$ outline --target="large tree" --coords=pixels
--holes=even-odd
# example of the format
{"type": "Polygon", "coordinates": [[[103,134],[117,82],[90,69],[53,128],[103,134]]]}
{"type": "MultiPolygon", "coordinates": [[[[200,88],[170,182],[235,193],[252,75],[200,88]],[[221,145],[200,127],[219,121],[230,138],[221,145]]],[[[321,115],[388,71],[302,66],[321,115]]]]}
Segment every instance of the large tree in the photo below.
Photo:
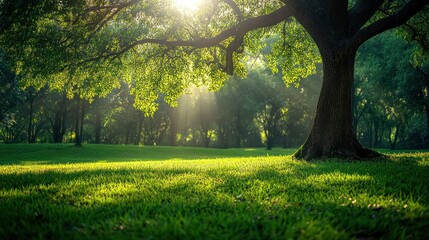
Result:
{"type": "Polygon", "coordinates": [[[153,111],[156,107],[155,102],[159,93],[167,94],[166,100],[173,103],[191,83],[208,83],[214,89],[222,85],[227,76],[223,73],[243,75],[244,46],[249,51],[258,52],[261,37],[274,34],[282,36],[272,51],[271,66],[278,66],[272,62],[280,60],[285,82],[294,82],[315,72],[315,65],[319,60],[319,52],[323,63],[323,82],[313,127],[306,142],[295,156],[299,158],[310,159],[328,157],[365,158],[379,156],[374,152],[362,147],[354,135],[352,124],[352,94],[355,57],[360,45],[377,34],[404,24],[422,10],[426,11],[429,0],[290,0],[275,1],[251,0],[243,1],[225,0],[201,1],[197,10],[181,8],[177,1],[138,0],[60,1],[53,0],[33,1],[21,1],[3,0],[1,4],[1,40],[5,52],[15,56],[18,68],[37,84],[46,83],[56,88],[87,85],[105,90],[107,86],[114,86],[115,75],[137,82],[133,91],[136,99],[135,105],[145,111],[153,111]],[[16,37],[24,39],[18,47],[14,47],[16,37]],[[57,76],[51,80],[38,76],[46,74],[57,76]]]}

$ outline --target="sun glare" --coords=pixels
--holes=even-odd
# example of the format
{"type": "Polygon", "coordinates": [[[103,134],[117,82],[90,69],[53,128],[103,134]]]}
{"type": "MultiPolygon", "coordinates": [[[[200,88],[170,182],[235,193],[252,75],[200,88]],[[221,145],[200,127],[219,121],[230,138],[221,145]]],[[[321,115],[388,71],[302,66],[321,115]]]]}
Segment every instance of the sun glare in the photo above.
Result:
{"type": "Polygon", "coordinates": [[[202,0],[173,0],[174,5],[184,13],[187,14],[193,12],[199,8],[199,4],[200,5],[202,0]]]}

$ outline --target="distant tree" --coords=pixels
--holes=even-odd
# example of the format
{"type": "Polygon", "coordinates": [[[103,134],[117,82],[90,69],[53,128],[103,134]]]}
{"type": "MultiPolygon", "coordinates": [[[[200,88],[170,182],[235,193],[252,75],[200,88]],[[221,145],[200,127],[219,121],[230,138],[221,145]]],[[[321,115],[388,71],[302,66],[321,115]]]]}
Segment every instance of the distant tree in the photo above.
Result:
{"type": "Polygon", "coordinates": [[[90,105],[90,112],[92,115],[92,119],[89,121],[93,124],[94,132],[94,138],[93,143],[98,144],[102,143],[102,131],[106,113],[107,112],[109,107],[108,105],[111,104],[110,100],[108,97],[102,98],[96,97],[92,103],[90,105]]]}
{"type": "MultiPolygon", "coordinates": [[[[398,141],[405,145],[405,140],[409,134],[412,119],[415,119],[414,115],[423,113],[425,100],[424,95],[424,82],[413,64],[413,56],[416,51],[417,46],[406,42],[395,33],[389,32],[370,40],[362,46],[358,54],[356,68],[355,94],[354,101],[355,105],[354,112],[357,133],[360,138],[365,138],[365,141],[368,146],[381,147],[384,141],[392,149],[396,148],[398,141]],[[402,49],[402,52],[391,51],[391,49],[402,49]],[[360,120],[364,123],[359,127],[360,120]]],[[[421,146],[421,143],[414,146],[415,147],[421,146]]]]}
{"type": "Polygon", "coordinates": [[[104,137],[106,143],[115,144],[133,144],[136,142],[137,134],[140,130],[141,133],[143,118],[139,116],[139,111],[133,107],[134,101],[130,93],[130,84],[122,82],[119,88],[115,90],[106,97],[110,100],[107,101],[108,106],[104,111],[105,119],[104,124],[104,137]]]}
{"type": "Polygon", "coordinates": [[[413,96],[418,96],[420,101],[417,102],[421,103],[424,107],[424,108],[426,115],[426,143],[429,148],[429,63],[425,65],[426,69],[423,68],[418,66],[416,68],[417,71],[420,76],[419,81],[413,86],[417,86],[418,90],[416,95],[413,96]]]}
{"type": "Polygon", "coordinates": [[[66,134],[67,126],[67,118],[70,110],[68,106],[69,102],[70,102],[67,98],[64,92],[60,93],[56,92],[47,92],[47,96],[46,96],[43,104],[45,111],[44,115],[49,122],[51,129],[50,131],[52,135],[52,139],[54,143],[62,143],[64,139],[64,135],[66,134]]]}
{"type": "MultiPolygon", "coordinates": [[[[144,116],[143,112],[139,111],[139,117],[141,117],[143,121],[142,121],[144,144],[147,145],[166,145],[168,142],[168,131],[171,130],[172,119],[170,117],[171,107],[165,103],[162,98],[157,101],[158,105],[158,109],[153,116],[144,116]]],[[[195,128],[198,126],[194,126],[195,128]]]]}
{"type": "Polygon", "coordinates": [[[17,143],[22,142],[27,140],[27,138],[25,128],[26,124],[25,121],[26,119],[25,114],[16,109],[12,112],[9,112],[5,117],[0,123],[0,136],[1,140],[5,143],[17,143]]]}
{"type": "Polygon", "coordinates": [[[203,147],[209,147],[209,145],[213,136],[214,128],[214,120],[216,112],[215,111],[215,101],[213,93],[208,93],[208,90],[203,88],[203,89],[200,88],[195,100],[194,111],[193,110],[195,120],[195,124],[194,126],[197,130],[201,139],[203,147]]]}
{"type": "Polygon", "coordinates": [[[37,90],[32,87],[30,87],[23,91],[24,97],[24,102],[27,107],[27,122],[28,120],[27,129],[27,143],[35,143],[39,133],[44,129],[44,124],[42,119],[43,117],[42,107],[44,98],[46,93],[45,89],[37,90]]]}
{"type": "Polygon", "coordinates": [[[261,146],[260,128],[255,123],[255,119],[259,110],[261,110],[261,106],[260,102],[261,98],[261,94],[257,93],[269,89],[258,89],[261,85],[260,78],[252,78],[248,75],[246,80],[241,79],[234,77],[227,82],[224,88],[215,93],[217,115],[215,118],[216,131],[219,144],[224,147],[250,147],[261,146]]]}
{"type": "Polygon", "coordinates": [[[6,115],[11,109],[15,107],[18,101],[18,90],[17,81],[16,77],[9,64],[6,60],[0,51],[0,123],[5,119],[6,115]]]}
{"type": "Polygon", "coordinates": [[[281,132],[283,140],[282,141],[284,147],[299,147],[305,142],[307,137],[311,130],[312,123],[314,119],[316,108],[322,81],[322,76],[321,67],[319,66],[316,74],[303,79],[298,87],[294,86],[289,86],[284,93],[286,106],[282,110],[282,115],[280,123],[282,127],[281,132]]]}
{"type": "Polygon", "coordinates": [[[280,79],[266,73],[259,71],[250,71],[246,80],[249,81],[252,86],[251,92],[254,97],[254,101],[256,113],[255,119],[260,127],[265,138],[267,150],[271,150],[274,147],[276,138],[278,134],[278,127],[281,114],[281,110],[285,104],[285,95],[286,89],[284,84],[280,79]]]}

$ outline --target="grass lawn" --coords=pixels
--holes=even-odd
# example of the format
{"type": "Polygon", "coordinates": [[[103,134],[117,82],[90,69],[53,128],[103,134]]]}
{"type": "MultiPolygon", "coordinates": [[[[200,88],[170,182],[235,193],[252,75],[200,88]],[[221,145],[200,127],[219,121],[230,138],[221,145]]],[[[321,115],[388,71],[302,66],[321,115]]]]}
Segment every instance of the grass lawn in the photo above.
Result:
{"type": "Polygon", "coordinates": [[[269,151],[261,149],[221,149],[87,145],[82,148],[66,145],[0,145],[0,239],[9,239],[170,239],[369,239],[373,238],[402,239],[429,239],[429,152],[392,153],[388,159],[368,162],[345,162],[338,160],[307,162],[292,160],[290,155],[294,150],[280,149],[269,151]]]}

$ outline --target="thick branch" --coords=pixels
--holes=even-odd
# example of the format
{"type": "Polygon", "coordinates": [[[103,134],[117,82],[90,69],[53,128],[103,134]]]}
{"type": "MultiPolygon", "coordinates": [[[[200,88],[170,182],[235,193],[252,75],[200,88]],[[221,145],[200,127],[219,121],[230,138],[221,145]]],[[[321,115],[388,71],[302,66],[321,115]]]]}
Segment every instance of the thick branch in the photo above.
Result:
{"type": "Polygon", "coordinates": [[[244,18],[243,14],[237,5],[233,0],[223,0],[224,2],[232,8],[235,14],[236,14],[239,21],[242,21],[244,18]]]}
{"type": "Polygon", "coordinates": [[[234,71],[233,58],[233,53],[237,51],[243,43],[244,34],[240,36],[236,36],[234,40],[229,44],[226,50],[226,73],[230,75],[232,75],[234,71]]]}
{"type": "Polygon", "coordinates": [[[358,0],[357,2],[349,12],[349,33],[352,35],[359,31],[364,24],[373,16],[379,7],[383,4],[384,0],[358,0]]]}
{"type": "MultiPolygon", "coordinates": [[[[226,50],[231,59],[226,59],[227,64],[232,64],[232,55],[241,45],[243,40],[242,40],[246,33],[259,28],[273,26],[285,20],[292,15],[286,6],[284,6],[266,15],[247,19],[230,28],[223,31],[214,37],[208,38],[202,38],[195,40],[179,40],[153,39],[147,38],[138,40],[130,44],[115,52],[106,53],[84,61],[87,62],[118,56],[139,45],[148,44],[154,44],[163,45],[169,48],[180,47],[188,47],[205,48],[218,46],[222,42],[230,37],[234,37],[234,39],[230,44],[226,50]]],[[[232,65],[227,67],[227,69],[233,69],[232,65]]],[[[229,73],[233,72],[227,71],[229,73]]]]}
{"type": "Polygon", "coordinates": [[[320,40],[324,38],[330,32],[328,28],[329,28],[328,24],[323,24],[323,19],[318,11],[313,9],[318,7],[311,8],[311,4],[307,1],[297,0],[282,0],[290,9],[293,15],[297,20],[306,30],[308,32],[319,47],[326,43],[320,40]]]}
{"type": "Polygon", "coordinates": [[[415,15],[420,11],[428,4],[429,4],[429,0],[411,0],[399,11],[397,13],[379,20],[365,28],[357,32],[352,42],[357,46],[359,46],[367,40],[376,35],[385,31],[399,26],[403,24],[415,15]]]}
{"type": "Polygon", "coordinates": [[[215,46],[230,37],[233,37],[239,35],[244,35],[248,32],[257,29],[265,27],[273,26],[285,20],[291,16],[287,8],[284,6],[271,13],[266,15],[248,19],[226,30],[213,37],[209,38],[203,38],[196,40],[184,40],[170,41],[163,39],[144,39],[137,41],[133,44],[134,46],[147,43],[151,43],[164,45],[169,47],[186,46],[192,46],[200,48],[203,48],[215,46]]]}

